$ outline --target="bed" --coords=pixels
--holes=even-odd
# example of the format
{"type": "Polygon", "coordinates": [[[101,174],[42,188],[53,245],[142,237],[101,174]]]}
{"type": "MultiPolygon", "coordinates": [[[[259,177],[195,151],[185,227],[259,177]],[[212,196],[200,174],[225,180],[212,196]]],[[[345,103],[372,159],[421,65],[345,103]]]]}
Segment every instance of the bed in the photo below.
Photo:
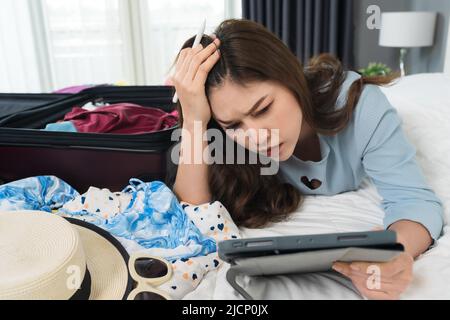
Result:
{"type": "MultiPolygon", "coordinates": [[[[395,85],[382,89],[392,104],[398,111],[403,121],[403,128],[408,138],[416,147],[418,161],[422,168],[429,183],[443,202],[446,222],[450,220],[450,56],[450,38],[449,40],[444,73],[429,73],[407,76],[399,80],[395,85]]],[[[383,213],[379,205],[381,199],[373,185],[366,179],[358,191],[345,193],[330,197],[318,196],[308,196],[304,203],[292,216],[289,220],[261,230],[241,229],[242,237],[256,237],[274,235],[282,235],[345,232],[371,230],[382,225],[383,213]]],[[[240,282],[256,299],[363,299],[350,288],[344,286],[325,273],[269,277],[241,277],[240,282]]],[[[450,226],[445,225],[443,236],[438,240],[437,245],[418,258],[414,265],[414,280],[401,299],[450,299],[450,226]]],[[[225,264],[219,270],[209,273],[195,290],[184,297],[184,299],[242,299],[227,282],[225,276],[229,266],[225,264]]]]}

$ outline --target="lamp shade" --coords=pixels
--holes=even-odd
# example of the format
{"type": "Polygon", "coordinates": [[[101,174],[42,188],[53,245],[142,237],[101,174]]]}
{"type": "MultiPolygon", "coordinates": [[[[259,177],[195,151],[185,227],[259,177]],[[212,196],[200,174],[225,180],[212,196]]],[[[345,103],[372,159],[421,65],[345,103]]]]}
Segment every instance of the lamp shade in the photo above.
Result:
{"type": "Polygon", "coordinates": [[[381,28],[379,42],[379,46],[404,48],[411,47],[419,47],[432,46],[433,44],[436,19],[437,14],[434,12],[387,12],[382,14],[381,21],[381,28]]]}

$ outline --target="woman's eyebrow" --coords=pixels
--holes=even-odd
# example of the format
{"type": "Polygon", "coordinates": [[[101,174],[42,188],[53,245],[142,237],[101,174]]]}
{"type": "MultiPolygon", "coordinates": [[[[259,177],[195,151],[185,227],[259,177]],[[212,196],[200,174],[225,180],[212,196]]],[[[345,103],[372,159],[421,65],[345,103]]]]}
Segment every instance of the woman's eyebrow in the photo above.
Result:
{"type": "MultiPolygon", "coordinates": [[[[253,107],[247,112],[243,115],[247,116],[253,113],[260,105],[268,96],[269,95],[265,95],[257,101],[253,107]]],[[[231,124],[235,122],[236,121],[223,121],[216,118],[216,120],[224,124],[225,125],[231,124]]]]}

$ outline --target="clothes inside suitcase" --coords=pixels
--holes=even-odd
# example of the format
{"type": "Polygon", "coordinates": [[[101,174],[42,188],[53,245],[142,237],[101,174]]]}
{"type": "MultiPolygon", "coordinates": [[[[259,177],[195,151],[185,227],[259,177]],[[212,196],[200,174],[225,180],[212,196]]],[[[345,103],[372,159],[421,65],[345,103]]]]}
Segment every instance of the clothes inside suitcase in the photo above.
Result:
{"type": "Polygon", "coordinates": [[[171,140],[173,132],[178,126],[165,130],[146,134],[128,135],[41,131],[47,124],[61,120],[72,108],[89,102],[120,103],[124,102],[138,104],[145,107],[159,108],[167,112],[175,110],[171,100],[174,92],[173,87],[148,86],[146,87],[95,87],[74,95],[49,94],[39,95],[12,95],[6,94],[0,95],[0,183],[5,183],[33,176],[48,175],[56,176],[66,181],[81,193],[86,191],[90,186],[109,189],[113,191],[121,191],[128,183],[131,178],[137,178],[147,182],[157,180],[167,182],[171,150],[176,142],[171,140]]]}

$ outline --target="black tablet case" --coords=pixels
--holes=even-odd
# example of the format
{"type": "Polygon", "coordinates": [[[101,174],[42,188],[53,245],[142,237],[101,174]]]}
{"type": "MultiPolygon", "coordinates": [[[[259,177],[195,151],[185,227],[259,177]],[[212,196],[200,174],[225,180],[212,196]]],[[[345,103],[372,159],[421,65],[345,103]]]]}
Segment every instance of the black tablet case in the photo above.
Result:
{"type": "MultiPolygon", "coordinates": [[[[376,231],[378,232],[330,234],[310,236],[294,236],[231,240],[219,243],[219,256],[231,264],[226,276],[231,286],[247,300],[253,300],[252,296],[236,282],[237,275],[258,276],[267,276],[281,274],[294,274],[331,271],[333,263],[337,261],[347,262],[358,261],[387,262],[394,258],[404,250],[403,246],[396,242],[396,233],[392,231],[376,231]],[[346,246],[346,239],[357,239],[369,234],[365,241],[361,241],[361,246],[346,246]],[[304,244],[296,253],[291,244],[300,239],[304,244]],[[259,248],[250,246],[249,250],[245,243],[263,243],[259,248]],[[233,251],[245,253],[240,257],[237,253],[233,258],[228,254],[233,251]],[[331,249],[329,244],[336,238],[336,246],[331,249]],[[236,243],[241,246],[235,247],[236,243]],[[318,239],[323,239],[323,243],[318,239]],[[343,239],[339,243],[338,239],[343,239]],[[281,250],[285,252],[280,254],[281,250]]],[[[348,242],[355,244],[357,240],[348,242]]]]}

